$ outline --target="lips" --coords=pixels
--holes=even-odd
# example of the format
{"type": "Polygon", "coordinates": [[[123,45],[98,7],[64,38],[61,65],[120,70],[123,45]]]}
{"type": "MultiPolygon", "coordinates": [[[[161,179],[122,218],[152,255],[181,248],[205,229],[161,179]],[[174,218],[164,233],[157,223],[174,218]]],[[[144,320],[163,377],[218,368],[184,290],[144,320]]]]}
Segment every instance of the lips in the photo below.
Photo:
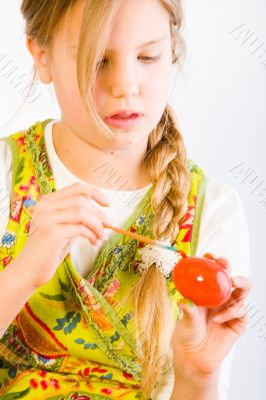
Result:
{"type": "Polygon", "coordinates": [[[111,127],[117,129],[131,129],[135,128],[141,123],[143,115],[137,112],[133,111],[121,111],[117,113],[116,113],[109,117],[105,117],[105,122],[111,127]]]}
{"type": "Polygon", "coordinates": [[[142,114],[136,111],[128,110],[120,110],[122,111],[118,111],[109,116],[108,118],[127,118],[138,117],[142,115],[142,114]]]}
{"type": "Polygon", "coordinates": [[[131,114],[125,115],[117,114],[109,118],[120,119],[125,119],[136,118],[140,115],[136,114],[131,114]]]}

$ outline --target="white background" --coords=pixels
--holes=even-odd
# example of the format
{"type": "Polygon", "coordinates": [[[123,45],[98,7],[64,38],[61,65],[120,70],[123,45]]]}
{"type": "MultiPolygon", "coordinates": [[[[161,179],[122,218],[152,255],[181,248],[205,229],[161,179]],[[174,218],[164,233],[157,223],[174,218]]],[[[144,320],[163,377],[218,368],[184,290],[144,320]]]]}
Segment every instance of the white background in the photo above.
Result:
{"type": "MultiPolygon", "coordinates": [[[[228,184],[239,192],[244,204],[250,229],[251,245],[251,276],[253,289],[248,301],[250,320],[249,327],[244,336],[239,340],[234,360],[231,377],[230,400],[266,400],[265,372],[266,368],[266,302],[265,298],[266,266],[264,253],[266,218],[266,138],[266,4],[265,0],[220,0],[184,0],[185,22],[184,33],[188,50],[183,73],[179,75],[171,98],[188,151],[188,155],[205,170],[208,175],[228,184]]],[[[60,117],[60,111],[56,102],[52,86],[38,85],[35,91],[19,111],[25,95],[31,74],[32,60],[26,48],[23,32],[23,21],[19,12],[19,0],[0,3],[0,137],[26,128],[38,120],[60,117]],[[9,77],[5,74],[14,69],[13,73],[9,77]]]]}

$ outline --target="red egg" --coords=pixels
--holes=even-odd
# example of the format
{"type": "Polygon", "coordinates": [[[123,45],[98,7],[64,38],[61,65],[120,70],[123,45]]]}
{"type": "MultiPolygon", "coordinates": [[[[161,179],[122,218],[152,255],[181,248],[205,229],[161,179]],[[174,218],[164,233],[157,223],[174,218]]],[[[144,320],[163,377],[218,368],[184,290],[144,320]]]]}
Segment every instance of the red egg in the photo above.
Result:
{"type": "Polygon", "coordinates": [[[173,281],[178,291],[185,297],[193,301],[196,305],[210,308],[211,307],[216,307],[226,302],[231,295],[232,283],[229,273],[222,265],[211,259],[198,257],[185,257],[176,264],[172,272],[173,281]]]}

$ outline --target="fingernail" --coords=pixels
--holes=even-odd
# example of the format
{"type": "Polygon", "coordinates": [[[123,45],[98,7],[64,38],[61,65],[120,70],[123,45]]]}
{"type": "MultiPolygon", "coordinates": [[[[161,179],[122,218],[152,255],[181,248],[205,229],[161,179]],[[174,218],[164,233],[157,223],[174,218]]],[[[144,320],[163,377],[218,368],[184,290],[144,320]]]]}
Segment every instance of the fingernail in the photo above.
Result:
{"type": "Polygon", "coordinates": [[[204,254],[203,257],[211,259],[215,259],[216,258],[214,254],[213,256],[213,253],[208,252],[204,254]]]}
{"type": "Polygon", "coordinates": [[[221,257],[217,259],[216,258],[216,262],[220,264],[222,266],[226,268],[230,268],[229,261],[230,260],[225,259],[227,258],[221,257]]]}
{"type": "Polygon", "coordinates": [[[220,315],[216,315],[218,316],[213,316],[213,320],[216,322],[218,322],[222,321],[223,317],[220,315]]]}

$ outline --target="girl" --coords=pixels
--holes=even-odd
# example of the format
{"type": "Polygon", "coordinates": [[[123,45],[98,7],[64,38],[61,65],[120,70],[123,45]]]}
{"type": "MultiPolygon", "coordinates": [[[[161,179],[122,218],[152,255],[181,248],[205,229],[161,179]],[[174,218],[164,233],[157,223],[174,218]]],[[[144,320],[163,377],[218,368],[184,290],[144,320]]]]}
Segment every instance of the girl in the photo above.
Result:
{"type": "Polygon", "coordinates": [[[229,188],[209,181],[201,168],[186,158],[186,151],[171,108],[167,103],[170,89],[172,66],[180,62],[184,47],[180,34],[182,11],[179,0],[64,0],[22,0],[21,10],[26,23],[27,46],[33,57],[37,74],[44,85],[53,82],[62,113],[60,119],[37,122],[26,130],[13,133],[1,141],[2,171],[2,193],[10,196],[10,209],[2,210],[1,224],[2,228],[0,290],[0,399],[148,399],[218,399],[227,380],[226,371],[221,374],[221,364],[246,328],[245,299],[250,289],[250,282],[245,276],[248,259],[248,235],[242,206],[237,194],[229,188]],[[216,260],[230,270],[229,258],[239,276],[233,276],[234,289],[227,303],[213,310],[189,304],[174,287],[171,274],[165,274],[167,263],[158,266],[157,256],[148,264],[142,257],[145,244],[103,228],[108,222],[148,237],[170,241],[182,257],[213,251],[230,257],[216,260]],[[110,181],[115,171],[119,173],[120,188],[115,190],[110,181]]]}

